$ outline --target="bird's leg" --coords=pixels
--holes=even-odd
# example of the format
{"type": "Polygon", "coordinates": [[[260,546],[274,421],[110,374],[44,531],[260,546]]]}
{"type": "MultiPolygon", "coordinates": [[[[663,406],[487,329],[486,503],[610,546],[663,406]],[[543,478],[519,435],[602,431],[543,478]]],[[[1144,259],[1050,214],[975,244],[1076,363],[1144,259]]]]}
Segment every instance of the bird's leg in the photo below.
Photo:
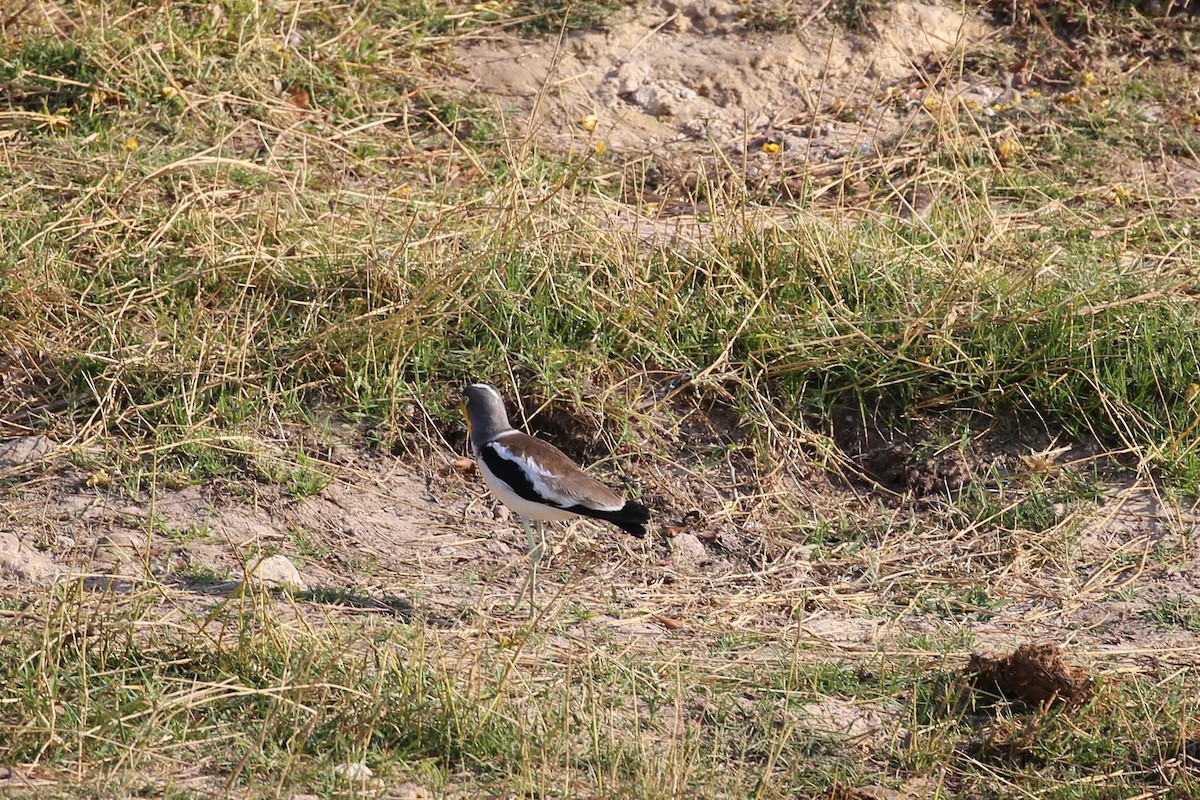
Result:
{"type": "Polygon", "coordinates": [[[518,593],[514,606],[514,610],[520,603],[528,586],[530,593],[530,617],[534,615],[534,603],[536,596],[536,577],[538,564],[543,555],[545,550],[544,532],[542,522],[538,520],[539,538],[535,540],[531,528],[529,519],[522,517],[523,527],[527,540],[527,553],[530,563],[530,567],[526,579],[518,593]]]}
{"type": "Polygon", "coordinates": [[[529,519],[522,517],[523,529],[527,539],[527,555],[531,555],[535,549],[536,543],[532,533],[529,519]]]}

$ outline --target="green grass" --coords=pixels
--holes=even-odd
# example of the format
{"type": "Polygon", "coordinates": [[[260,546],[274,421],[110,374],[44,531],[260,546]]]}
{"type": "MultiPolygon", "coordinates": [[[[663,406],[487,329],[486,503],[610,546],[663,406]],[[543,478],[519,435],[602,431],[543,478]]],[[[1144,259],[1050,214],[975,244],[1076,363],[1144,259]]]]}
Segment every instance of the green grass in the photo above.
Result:
{"type": "Polygon", "coordinates": [[[108,762],[106,778],[186,764],[225,774],[230,786],[246,788],[269,784],[282,766],[289,780],[331,787],[330,771],[337,764],[365,760],[374,765],[403,762],[439,769],[461,768],[486,771],[487,763],[513,744],[511,723],[482,704],[465,702],[446,677],[420,663],[420,649],[403,649],[385,632],[375,638],[355,636],[354,652],[335,641],[306,648],[260,608],[231,605],[204,626],[197,621],[177,631],[161,630],[151,640],[109,608],[82,610],[79,595],[38,610],[49,612],[43,625],[6,626],[0,644],[5,654],[4,747],[15,760],[53,766],[74,763],[94,768],[108,762]],[[94,630],[86,634],[73,628],[80,611],[100,621],[94,630]]]}
{"type": "MultiPolygon", "coordinates": [[[[389,558],[333,540],[313,522],[288,526],[291,548],[306,560],[341,562],[361,585],[319,587],[299,598],[208,594],[238,575],[195,562],[177,571],[186,600],[141,575],[128,593],[87,591],[69,582],[0,605],[0,749],[17,772],[43,777],[62,796],[351,796],[376,790],[337,780],[336,766],[364,761],[387,786],[413,781],[442,796],[825,797],[836,784],[910,786],[924,797],[1188,797],[1200,789],[1179,755],[1196,746],[1195,669],[1133,671],[1102,653],[1074,652],[1101,681],[1100,694],[1082,709],[1034,711],[972,695],[959,672],[966,653],[1002,625],[1006,632],[1106,593],[1102,570],[1079,545],[1081,519],[1118,471],[1189,493],[1200,479],[1200,337],[1195,204],[1138,183],[1138,163],[1193,164],[1200,136],[1187,58],[1165,57],[1132,70],[1066,71],[1043,94],[989,116],[949,103],[920,112],[932,126],[830,179],[804,174],[805,198],[716,178],[698,190],[713,235],[694,245],[645,242],[599,223],[590,202],[620,198],[646,164],[640,155],[561,152],[521,140],[516,122],[447,80],[450,45],[464,37],[515,29],[528,36],[604,25],[623,3],[361,3],[355,6],[173,3],[161,8],[110,0],[56,7],[76,24],[68,38],[26,13],[0,31],[0,433],[42,431],[67,445],[89,491],[116,504],[198,484],[234,503],[303,505],[355,471],[323,453],[333,421],[373,447],[428,467],[463,439],[455,389],[467,380],[493,380],[573,454],[623,461],[667,522],[730,523],[711,547],[715,564],[673,596],[664,568],[596,598],[571,596],[545,629],[458,607],[446,629],[422,625],[424,586],[415,582],[389,604],[369,593],[396,576],[389,558]],[[1027,454],[1051,441],[1103,454],[1084,464],[1029,466],[1016,457],[919,498],[864,486],[857,453],[836,446],[843,415],[907,437],[915,460],[992,445],[1027,454]],[[918,176],[939,192],[927,222],[903,223],[886,210],[896,186],[918,176]],[[842,619],[903,629],[893,638],[850,635],[835,653],[803,625],[842,619]],[[863,745],[812,715],[835,706],[871,709],[879,723],[863,745]],[[643,644],[601,618],[635,623],[664,609],[684,617],[685,630],[643,644]],[[825,505],[777,480],[855,488],[825,505]],[[1146,118],[1147,102],[1167,108],[1165,123],[1146,118]],[[720,502],[693,510],[707,487],[720,502]],[[672,380],[684,391],[653,403],[672,380]]],[[[210,525],[118,510],[115,517],[180,549],[221,546],[210,525]]],[[[1187,537],[1102,554],[1103,567],[1146,573],[1186,561],[1187,537]]],[[[1182,597],[1151,603],[1141,621],[1182,636],[1200,627],[1195,603],[1182,597]]],[[[37,488],[5,476],[6,518],[53,525],[23,493],[37,488]]],[[[799,23],[775,3],[750,3],[747,21],[768,32],[799,23]]],[[[465,565],[458,580],[480,593],[504,581],[493,562],[465,565]]],[[[836,2],[829,12],[869,29],[883,9],[836,2]]],[[[1005,50],[970,57],[999,69],[1005,50]]],[[[1132,578],[1113,594],[1138,597],[1132,578]]]]}
{"type": "Polygon", "coordinates": [[[1192,632],[1200,632],[1200,604],[1193,600],[1181,597],[1152,601],[1151,608],[1143,612],[1143,616],[1153,621],[1162,629],[1180,628],[1192,632]]]}
{"type": "MultiPolygon", "coordinates": [[[[844,234],[813,228],[782,241],[744,242],[691,264],[666,255],[635,265],[596,253],[581,267],[576,252],[553,252],[530,259],[507,230],[499,240],[477,229],[462,235],[477,256],[455,264],[426,253],[388,271],[386,291],[370,288],[371,275],[350,258],[293,268],[268,254],[250,292],[230,294],[243,278],[241,267],[212,266],[204,277],[173,278],[169,267],[135,258],[117,270],[68,268],[54,277],[30,275],[22,290],[71,300],[24,311],[9,305],[11,319],[32,346],[47,349],[47,395],[71,398],[70,415],[82,419],[102,408],[109,433],[136,436],[147,431],[190,448],[198,430],[227,428],[261,419],[264,409],[291,416],[310,403],[343,405],[397,427],[396,404],[414,397],[430,404],[440,387],[513,369],[533,369],[545,393],[556,396],[580,373],[628,375],[641,363],[695,373],[722,362],[792,415],[816,417],[833,405],[857,404],[895,408],[969,406],[994,414],[1033,413],[1069,436],[1094,438],[1135,449],[1151,465],[1192,486],[1200,472],[1195,425],[1195,376],[1200,373],[1194,308],[1184,278],[1162,273],[1148,257],[1132,265],[1088,242],[1041,278],[1004,260],[932,262],[906,232],[870,227],[844,234]],[[137,264],[164,287],[133,307],[126,286],[137,264]],[[70,319],[71,341],[53,341],[37,320],[70,319]],[[161,354],[129,365],[104,356],[132,350],[161,354]],[[155,330],[149,319],[176,319],[169,331],[155,330]],[[397,308],[392,296],[421,298],[397,308]]],[[[50,254],[48,245],[36,254],[42,263],[64,263],[76,252],[74,244],[50,254]]],[[[1194,257],[1188,240],[1167,240],[1177,259],[1194,257]]]]}
{"type": "Polygon", "coordinates": [[[1097,697],[1077,713],[1030,711],[973,697],[959,671],[902,655],[864,663],[783,661],[711,672],[704,661],[622,653],[624,645],[598,643],[567,661],[521,658],[522,649],[543,653],[539,644],[473,647],[473,678],[451,666],[455,636],[443,641],[423,628],[368,622],[301,633],[286,621],[287,615],[250,593],[225,601],[205,617],[164,625],[152,621],[152,596],[98,599],[67,588],[60,597],[32,603],[0,625],[0,670],[6,689],[0,712],[0,743],[14,760],[62,777],[65,791],[77,769],[117,792],[136,792],[137,783],[181,791],[196,772],[220,775],[229,792],[264,797],[283,784],[330,797],[339,792],[335,766],[363,762],[385,781],[411,780],[446,789],[466,783],[489,790],[557,792],[565,779],[575,788],[632,797],[723,796],[750,788],[761,797],[815,796],[839,782],[896,785],[922,775],[940,775],[947,798],[971,787],[975,797],[1004,797],[1015,787],[1051,798],[1107,797],[1168,787],[1183,796],[1197,788],[1195,775],[1171,766],[1193,734],[1184,721],[1195,714],[1194,684],[1179,674],[1162,681],[1127,675],[1105,681],[1097,697]],[[865,713],[852,734],[892,743],[880,750],[850,743],[836,714],[865,713]]]}
{"type": "MultiPolygon", "coordinates": [[[[183,42],[165,55],[174,89],[127,28],[97,26],[69,44],[31,36],[4,63],[18,85],[8,104],[62,120],[51,125],[27,123],[23,171],[42,176],[31,185],[9,170],[0,306],[15,340],[38,359],[43,396],[67,401],[69,419],[102,419],[106,433],[137,439],[153,431],[166,458],[195,459],[200,433],[256,424],[270,413],[292,418],[311,406],[341,406],[393,430],[411,427],[397,408],[416,399],[446,425],[440,387],[528,369],[535,394],[579,403],[569,389],[578,374],[608,375],[613,382],[651,367],[697,374],[720,366],[732,377],[741,406],[775,405],[790,417],[818,419],[835,404],[903,410],[969,406],[991,414],[1033,413],[1072,437],[1092,437],[1139,452],[1143,464],[1191,486],[1200,473],[1195,442],[1196,315],[1185,265],[1196,261],[1194,240],[1150,205],[1126,220],[1120,241],[1091,234],[1105,220],[1051,209],[1026,224],[984,230],[1005,194],[1021,205],[1076,190],[1046,168],[994,171],[975,140],[933,153],[943,169],[961,175],[963,202],[939,209],[933,228],[917,231],[884,222],[833,229],[816,220],[765,238],[730,225],[702,254],[635,253],[596,233],[551,235],[544,215],[568,203],[588,165],[536,151],[516,161],[485,148],[478,157],[453,146],[444,129],[462,117],[487,118],[465,99],[428,103],[406,131],[378,125],[354,141],[364,155],[349,157],[363,180],[374,182],[416,140],[442,154],[430,166],[437,173],[482,164],[478,188],[510,199],[490,209],[437,189],[412,191],[415,171],[401,169],[368,211],[341,197],[330,180],[334,162],[348,156],[329,139],[358,120],[404,111],[387,98],[378,63],[363,59],[364,29],[318,15],[304,21],[310,34],[344,34],[337,50],[317,63],[271,45],[279,17],[229,16],[214,30],[188,13],[140,21],[147,35],[178,34],[183,42]],[[322,116],[298,119],[297,134],[274,134],[271,159],[264,161],[259,134],[297,111],[284,96],[264,96],[261,82],[302,79],[322,116]],[[124,82],[110,72],[113,59],[131,59],[140,71],[124,82]],[[424,212],[430,202],[457,202],[450,214],[424,212]],[[260,49],[223,47],[252,34],[260,49]],[[214,66],[200,66],[195,52],[207,52],[214,66]],[[209,162],[187,160],[198,151],[213,153],[209,162]],[[237,101],[214,105],[212,98],[232,93],[237,101]],[[184,81],[181,70],[212,70],[184,81]]],[[[1035,150],[1049,165],[1087,150],[1092,130],[1119,144],[1134,126],[1066,129],[1066,140],[1035,150]]],[[[427,52],[404,38],[393,58],[427,52]]],[[[608,413],[627,414],[630,400],[610,397],[608,413]]]]}

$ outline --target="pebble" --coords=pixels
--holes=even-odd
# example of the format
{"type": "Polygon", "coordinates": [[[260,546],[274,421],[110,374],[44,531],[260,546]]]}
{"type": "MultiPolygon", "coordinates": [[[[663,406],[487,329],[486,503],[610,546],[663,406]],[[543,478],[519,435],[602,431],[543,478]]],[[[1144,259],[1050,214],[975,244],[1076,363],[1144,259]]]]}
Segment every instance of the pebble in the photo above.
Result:
{"type": "Polygon", "coordinates": [[[696,562],[704,560],[709,556],[704,545],[695,535],[688,533],[681,533],[672,538],[674,554],[679,560],[687,562],[696,562]]]}
{"type": "Polygon", "coordinates": [[[17,466],[38,460],[49,454],[57,446],[53,439],[40,435],[13,438],[0,443],[0,469],[17,466]]]}
{"type": "Polygon", "coordinates": [[[334,774],[339,778],[345,781],[356,782],[364,782],[370,780],[373,776],[373,771],[362,762],[350,762],[337,765],[333,770],[334,774]]]}
{"type": "Polygon", "coordinates": [[[264,559],[254,567],[249,577],[250,583],[268,588],[276,589],[285,588],[295,591],[303,591],[306,587],[297,568],[285,555],[274,555],[264,559]]]}

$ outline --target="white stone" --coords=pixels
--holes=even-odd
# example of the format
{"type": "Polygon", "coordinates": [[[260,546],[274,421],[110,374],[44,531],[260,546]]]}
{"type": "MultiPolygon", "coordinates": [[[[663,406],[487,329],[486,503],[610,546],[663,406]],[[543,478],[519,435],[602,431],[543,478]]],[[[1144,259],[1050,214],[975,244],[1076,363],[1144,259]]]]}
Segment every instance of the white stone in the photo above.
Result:
{"type": "Polygon", "coordinates": [[[672,538],[674,553],[679,560],[690,562],[702,561],[708,557],[707,550],[698,537],[689,533],[681,533],[672,538]]]}
{"type": "Polygon", "coordinates": [[[15,534],[0,531],[0,580],[14,580],[20,583],[36,584],[46,582],[59,572],[57,565],[49,558],[30,546],[22,542],[15,534]]]}
{"type": "Polygon", "coordinates": [[[306,587],[297,568],[285,555],[273,555],[262,560],[252,569],[249,578],[251,583],[268,588],[285,588],[297,591],[303,591],[306,587]]]}
{"type": "Polygon", "coordinates": [[[0,469],[18,466],[41,459],[47,455],[56,447],[56,443],[44,436],[36,435],[15,438],[0,442],[0,469]]]}
{"type": "Polygon", "coordinates": [[[618,83],[618,94],[623,95],[631,94],[641,87],[649,78],[649,69],[642,64],[627,62],[620,65],[615,73],[618,83]]]}
{"type": "Polygon", "coordinates": [[[350,762],[337,765],[333,770],[335,775],[344,781],[357,782],[365,782],[373,777],[373,771],[362,762],[350,762]]]}

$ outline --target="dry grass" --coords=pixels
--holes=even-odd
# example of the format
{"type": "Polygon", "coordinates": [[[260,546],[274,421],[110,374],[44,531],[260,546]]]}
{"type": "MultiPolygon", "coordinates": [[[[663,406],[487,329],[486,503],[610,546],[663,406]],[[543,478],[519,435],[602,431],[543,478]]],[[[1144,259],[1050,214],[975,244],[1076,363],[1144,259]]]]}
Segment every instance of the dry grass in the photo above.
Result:
{"type": "MultiPolygon", "coordinates": [[[[547,152],[482,100],[455,91],[448,47],[471,37],[546,26],[552,6],[358,4],[29,4],[0,16],[0,331],[0,412],[4,435],[46,434],[63,446],[48,463],[5,470],[6,524],[62,551],[47,495],[74,493],[141,516],[69,523],[93,536],[132,527],[148,542],[120,586],[83,579],[9,595],[0,622],[0,735],[13,793],[35,796],[419,796],[411,783],[443,796],[813,797],[875,783],[926,797],[1184,797],[1196,792],[1195,600],[1177,576],[1194,562],[1194,525],[1185,498],[1199,476],[1195,200],[1164,177],[1195,161],[1197,96],[1181,64],[1070,67],[1062,91],[988,113],[957,101],[949,88],[981,53],[926,70],[921,119],[888,152],[851,155],[816,169],[782,168],[752,182],[722,153],[687,188],[699,236],[670,241],[636,193],[642,160],[617,154],[547,152]],[[660,541],[639,550],[577,531],[552,556],[548,604],[532,623],[500,609],[518,563],[443,533],[487,524],[470,477],[435,467],[463,438],[449,399],[464,379],[495,379],[519,402],[519,417],[652,500],[662,522],[706,538],[710,564],[682,566],[660,541]],[[168,507],[188,487],[217,487],[228,507],[301,507],[331,497],[394,509],[414,500],[389,489],[389,451],[431,468],[427,541],[395,554],[309,528],[249,548],[168,507]],[[960,673],[969,653],[1041,636],[1066,641],[1100,685],[1081,709],[1034,709],[972,693],[960,673]],[[268,548],[325,568],[333,586],[292,598],[216,590],[268,548]],[[904,213],[898,198],[913,189],[932,198],[928,215],[904,213]],[[376,774],[364,783],[337,777],[335,766],[364,761],[376,774]],[[228,551],[224,562],[175,563],[202,546],[228,551]]],[[[891,97],[821,108],[807,124],[862,113],[891,97]]]]}

